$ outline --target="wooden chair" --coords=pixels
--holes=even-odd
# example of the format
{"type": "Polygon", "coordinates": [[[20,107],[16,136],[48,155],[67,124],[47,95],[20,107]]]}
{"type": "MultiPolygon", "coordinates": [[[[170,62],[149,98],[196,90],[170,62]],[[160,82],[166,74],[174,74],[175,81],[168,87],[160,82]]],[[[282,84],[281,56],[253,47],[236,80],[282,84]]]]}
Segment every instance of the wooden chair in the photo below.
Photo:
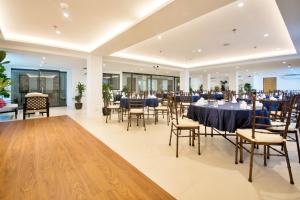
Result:
{"type": "Polygon", "coordinates": [[[163,104],[162,102],[160,105],[154,108],[155,121],[155,125],[158,121],[158,118],[159,114],[163,116],[164,119],[164,115],[166,112],[167,118],[167,125],[169,125],[169,110],[168,106],[163,104]]]}
{"type": "Polygon", "coordinates": [[[114,103],[109,105],[105,108],[108,109],[109,114],[107,115],[106,116],[106,124],[108,121],[108,117],[109,117],[111,121],[112,112],[116,111],[118,115],[118,122],[120,122],[121,114],[121,109],[120,104],[114,104],[114,103]]]}
{"type": "Polygon", "coordinates": [[[25,95],[25,101],[23,105],[23,120],[27,119],[26,118],[26,115],[29,116],[32,114],[35,114],[33,113],[38,112],[43,115],[45,113],[46,113],[48,118],[49,116],[49,100],[48,95],[40,93],[27,93],[29,94],[25,95]]]}
{"type": "Polygon", "coordinates": [[[269,119],[269,116],[264,116],[264,107],[263,105],[259,115],[257,114],[256,105],[256,95],[254,92],[252,100],[253,101],[252,118],[252,128],[246,129],[238,129],[236,132],[236,146],[235,159],[235,163],[238,164],[238,148],[240,151],[240,162],[243,163],[243,149],[250,153],[250,157],[249,176],[248,181],[252,183],[253,159],[254,155],[264,155],[264,164],[266,167],[266,162],[267,156],[285,156],[291,184],[294,184],[290,164],[288,153],[286,145],[286,138],[288,130],[290,123],[292,106],[294,103],[295,98],[293,97],[286,109],[287,109],[285,121],[285,129],[283,135],[275,134],[265,129],[262,129],[263,127],[266,128],[271,125],[264,124],[256,121],[258,120],[269,119]],[[264,153],[254,153],[254,147],[259,145],[263,145],[264,153]],[[267,151],[267,147],[271,149],[278,154],[271,154],[267,151]],[[250,144],[250,150],[244,148],[243,144],[250,144]],[[274,148],[276,146],[282,147],[283,151],[274,148]]]}
{"type": "Polygon", "coordinates": [[[192,95],[188,94],[184,95],[186,94],[180,94],[180,114],[183,114],[186,108],[187,110],[188,108],[191,104],[192,102],[192,95]]]}
{"type": "MultiPolygon", "coordinates": [[[[295,98],[295,105],[292,107],[294,108],[292,111],[291,122],[288,128],[287,133],[287,141],[295,142],[297,148],[298,158],[299,164],[300,162],[300,153],[299,138],[300,118],[300,105],[296,104],[296,102],[300,102],[300,96],[298,95],[293,98],[295,98]]],[[[287,111],[286,107],[283,103],[282,108],[283,109],[279,112],[275,112],[278,114],[272,115],[272,120],[271,125],[272,126],[267,129],[275,133],[279,134],[283,134],[285,130],[285,116],[287,115],[286,111],[287,111]]]]}
{"type": "Polygon", "coordinates": [[[131,124],[132,116],[136,116],[137,118],[137,126],[139,126],[139,119],[140,117],[143,121],[143,125],[145,132],[146,130],[145,119],[144,108],[145,100],[143,97],[142,99],[128,98],[128,107],[129,105],[128,112],[128,119],[127,132],[129,129],[129,125],[131,128],[131,124]]]}
{"type": "Polygon", "coordinates": [[[170,97],[169,102],[169,106],[171,122],[171,129],[170,134],[169,145],[170,147],[173,133],[176,137],[176,157],[178,157],[178,152],[179,138],[184,137],[188,137],[189,139],[189,145],[195,146],[194,145],[194,141],[196,134],[198,138],[198,153],[200,156],[200,127],[199,123],[187,118],[186,116],[182,116],[182,118],[179,118],[178,114],[177,103],[175,97],[170,97]],[[183,135],[182,132],[186,130],[189,131],[189,135],[183,135]],[[197,134],[196,132],[197,129],[197,134]]]}

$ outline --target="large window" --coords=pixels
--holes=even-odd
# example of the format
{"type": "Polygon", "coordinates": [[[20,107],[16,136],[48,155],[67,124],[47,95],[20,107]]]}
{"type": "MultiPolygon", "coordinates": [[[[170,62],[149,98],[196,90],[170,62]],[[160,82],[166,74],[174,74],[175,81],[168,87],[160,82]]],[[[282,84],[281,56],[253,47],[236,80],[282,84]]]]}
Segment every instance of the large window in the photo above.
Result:
{"type": "Polygon", "coordinates": [[[50,106],[66,106],[67,82],[67,73],[58,71],[50,70],[37,70],[17,69],[13,68],[11,71],[11,80],[12,84],[11,89],[11,100],[18,103],[21,108],[24,102],[24,98],[27,93],[34,92],[40,92],[46,94],[48,94],[49,98],[49,102],[50,106]]]}
{"type": "Polygon", "coordinates": [[[120,75],[118,74],[103,73],[103,83],[108,84],[110,84],[111,85],[113,90],[120,90],[120,75]]]}
{"type": "Polygon", "coordinates": [[[179,83],[179,77],[167,76],[158,75],[146,74],[132,73],[124,72],[123,75],[123,80],[122,85],[124,86],[122,87],[127,86],[130,92],[134,92],[138,93],[145,92],[151,92],[149,91],[158,92],[177,91],[177,87],[176,83],[179,83]]]}

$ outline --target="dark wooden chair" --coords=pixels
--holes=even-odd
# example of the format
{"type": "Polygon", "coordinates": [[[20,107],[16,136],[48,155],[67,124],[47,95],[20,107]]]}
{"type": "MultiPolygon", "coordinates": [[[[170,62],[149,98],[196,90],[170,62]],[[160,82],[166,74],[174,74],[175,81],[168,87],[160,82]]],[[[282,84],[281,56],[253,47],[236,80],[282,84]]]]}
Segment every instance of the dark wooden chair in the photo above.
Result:
{"type": "Polygon", "coordinates": [[[48,118],[49,116],[49,100],[48,95],[40,93],[30,93],[25,96],[25,101],[23,105],[23,120],[27,119],[26,118],[26,115],[29,116],[32,114],[35,114],[33,113],[38,112],[43,115],[45,113],[46,113],[48,118]]]}
{"type": "Polygon", "coordinates": [[[253,160],[254,155],[264,155],[264,164],[266,167],[266,160],[268,156],[285,156],[291,184],[294,184],[291,169],[288,153],[286,145],[286,140],[289,124],[290,126],[291,112],[295,100],[294,96],[286,107],[285,124],[284,132],[282,135],[278,134],[274,134],[273,132],[263,129],[271,126],[261,122],[258,120],[269,119],[269,116],[264,116],[264,106],[262,106],[262,109],[258,115],[256,105],[256,95],[257,94],[253,93],[252,102],[253,100],[252,119],[252,128],[246,129],[238,129],[236,132],[236,144],[235,163],[238,164],[238,149],[240,152],[240,163],[244,162],[243,161],[243,149],[250,153],[249,179],[248,177],[249,182],[252,182],[253,160]],[[254,147],[259,145],[263,145],[263,153],[254,153],[254,147]],[[267,152],[267,148],[272,150],[276,153],[272,154],[267,152]],[[245,143],[246,144],[250,145],[250,150],[244,147],[245,143]],[[280,151],[276,146],[282,147],[283,151],[280,151]]]}
{"type": "MultiPolygon", "coordinates": [[[[295,142],[297,148],[298,158],[299,164],[300,162],[300,155],[299,138],[300,118],[300,105],[296,103],[300,101],[300,96],[298,95],[296,96],[295,96],[295,104],[293,107],[290,125],[289,125],[287,133],[287,141],[295,142]]],[[[285,119],[287,114],[286,112],[287,110],[285,104],[289,104],[288,103],[287,101],[282,101],[281,110],[272,115],[272,120],[271,125],[273,125],[267,129],[271,131],[278,134],[283,134],[285,130],[285,119]]]]}
{"type": "Polygon", "coordinates": [[[196,135],[198,138],[198,153],[200,156],[200,127],[199,123],[187,118],[187,117],[183,115],[182,118],[179,118],[177,106],[177,103],[175,97],[170,97],[169,102],[169,106],[171,122],[171,129],[170,134],[169,145],[170,147],[173,133],[176,137],[176,157],[178,157],[178,152],[179,138],[186,137],[190,138],[189,139],[189,145],[195,146],[194,145],[194,140],[196,135]],[[184,130],[189,131],[189,135],[183,134],[182,135],[182,131],[186,131],[184,130]],[[197,134],[196,132],[197,129],[197,134]]]}
{"type": "Polygon", "coordinates": [[[188,108],[191,105],[192,101],[192,95],[191,95],[187,93],[186,94],[182,93],[180,95],[180,114],[184,113],[188,108]]]}
{"type": "Polygon", "coordinates": [[[121,116],[121,109],[120,104],[114,104],[110,103],[106,108],[108,111],[109,112],[106,116],[106,124],[108,121],[108,117],[111,121],[111,117],[113,112],[117,112],[118,116],[118,122],[120,122],[121,116]]]}
{"type": "Polygon", "coordinates": [[[128,98],[128,119],[127,132],[129,129],[130,126],[131,128],[131,124],[132,116],[136,116],[137,120],[137,126],[139,126],[139,119],[142,119],[143,121],[143,126],[145,131],[146,131],[145,118],[145,112],[144,110],[145,100],[144,98],[140,99],[132,98],[128,98]]]}

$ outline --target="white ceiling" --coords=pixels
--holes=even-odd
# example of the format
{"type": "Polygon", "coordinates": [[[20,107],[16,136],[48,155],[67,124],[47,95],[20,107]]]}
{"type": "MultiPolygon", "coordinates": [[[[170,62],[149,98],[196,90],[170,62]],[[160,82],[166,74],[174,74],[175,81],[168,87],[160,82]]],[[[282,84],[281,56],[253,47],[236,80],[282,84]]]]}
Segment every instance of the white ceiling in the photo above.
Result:
{"type": "Polygon", "coordinates": [[[12,62],[8,65],[11,67],[22,68],[44,68],[56,70],[65,70],[75,68],[82,68],[86,67],[86,59],[65,56],[61,56],[50,54],[36,53],[25,51],[8,51],[6,60],[8,60],[12,62]]]}
{"type": "Polygon", "coordinates": [[[292,54],[297,53],[284,22],[275,0],[240,0],[209,13],[173,29],[134,45],[121,51],[111,54],[114,56],[176,66],[188,68],[193,67],[206,66],[225,63],[292,54]],[[243,7],[238,6],[240,2],[244,3],[243,7]],[[269,37],[263,35],[268,33],[269,37]],[[228,47],[223,45],[229,43],[228,47]],[[235,33],[231,30],[236,29],[235,33]],[[197,51],[201,48],[201,52],[197,51]]]}
{"type": "Polygon", "coordinates": [[[173,0],[91,0],[78,1],[64,0],[63,2],[67,4],[68,8],[61,8],[61,0],[0,0],[0,28],[5,39],[15,41],[25,42],[45,45],[89,52],[100,46],[114,37],[123,32],[154,12],[173,1],[173,0]],[[69,19],[63,16],[64,11],[69,14],[69,19]],[[62,34],[56,34],[56,31],[60,31],[62,34]],[[56,29],[52,26],[57,26],[56,29]]]}

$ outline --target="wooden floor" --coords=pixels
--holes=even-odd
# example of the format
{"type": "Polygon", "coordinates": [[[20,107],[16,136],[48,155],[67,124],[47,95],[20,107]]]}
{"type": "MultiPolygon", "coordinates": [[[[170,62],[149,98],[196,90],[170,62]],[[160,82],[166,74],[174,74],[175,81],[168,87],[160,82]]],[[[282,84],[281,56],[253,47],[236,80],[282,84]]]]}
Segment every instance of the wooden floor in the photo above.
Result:
{"type": "Polygon", "coordinates": [[[175,199],[125,160],[67,116],[56,117],[30,120],[0,123],[0,199],[18,200],[35,199],[43,200],[96,199],[175,199]]]}

